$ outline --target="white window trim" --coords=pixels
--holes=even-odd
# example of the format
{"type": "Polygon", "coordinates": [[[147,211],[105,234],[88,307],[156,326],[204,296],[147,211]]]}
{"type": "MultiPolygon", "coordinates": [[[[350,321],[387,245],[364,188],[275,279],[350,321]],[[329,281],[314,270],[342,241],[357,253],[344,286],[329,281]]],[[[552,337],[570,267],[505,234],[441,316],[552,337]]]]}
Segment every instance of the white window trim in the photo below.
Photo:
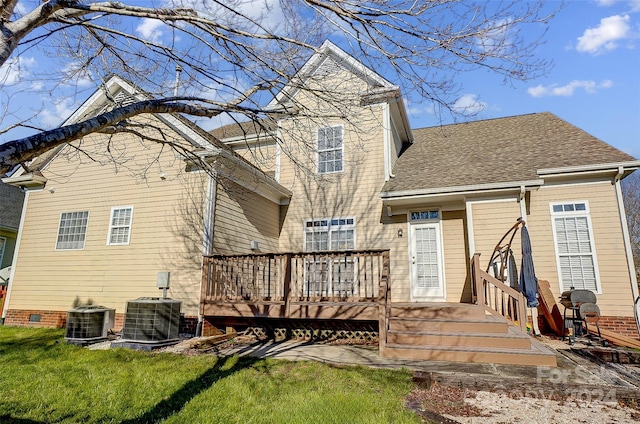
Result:
{"type": "Polygon", "coordinates": [[[132,227],[133,223],[134,207],[135,206],[129,205],[127,206],[116,206],[112,207],[110,212],[109,219],[109,226],[106,244],[110,246],[121,246],[130,244],[132,227]],[[131,209],[131,216],[128,227],[127,238],[127,242],[121,243],[112,243],[110,242],[112,234],[114,227],[112,224],[113,216],[115,210],[119,210],[122,209],[131,209]]]}
{"type": "MultiPolygon", "coordinates": [[[[315,144],[316,150],[316,173],[319,175],[332,174],[343,173],[345,169],[345,161],[344,142],[345,136],[344,125],[341,124],[337,125],[328,125],[316,128],[316,140],[315,144]],[[320,129],[327,128],[336,128],[341,127],[342,140],[341,141],[342,165],[342,169],[338,171],[330,171],[320,172],[320,151],[318,147],[319,145],[319,133],[320,129]]],[[[337,150],[336,148],[332,150],[337,150]]]]}
{"type": "Polygon", "coordinates": [[[552,228],[555,253],[557,277],[558,277],[558,286],[561,293],[566,290],[563,287],[561,265],[557,239],[555,217],[586,217],[589,228],[589,235],[591,247],[591,253],[594,265],[594,270],[596,285],[596,289],[595,294],[602,294],[602,289],[597,256],[596,251],[596,246],[594,238],[594,228],[591,220],[590,211],[590,206],[588,200],[569,200],[565,201],[558,201],[550,202],[549,206],[552,228]],[[576,204],[580,203],[585,203],[585,211],[554,212],[553,205],[576,204]]]}
{"type": "Polygon", "coordinates": [[[56,233],[55,248],[56,251],[80,251],[85,249],[88,230],[89,221],[90,217],[90,211],[86,210],[77,210],[75,211],[65,211],[60,213],[58,221],[58,228],[56,233]],[[60,234],[60,230],[62,222],[62,215],[66,213],[73,213],[76,212],[87,212],[87,223],[85,229],[84,235],[85,237],[81,248],[58,248],[58,238],[60,234]]]}

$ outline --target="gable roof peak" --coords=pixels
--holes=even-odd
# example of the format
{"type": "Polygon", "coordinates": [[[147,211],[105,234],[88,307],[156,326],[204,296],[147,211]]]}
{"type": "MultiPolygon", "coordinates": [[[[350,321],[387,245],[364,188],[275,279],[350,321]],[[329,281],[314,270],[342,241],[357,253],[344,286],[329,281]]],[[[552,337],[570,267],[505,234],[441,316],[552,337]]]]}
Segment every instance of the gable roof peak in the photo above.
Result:
{"type": "Polygon", "coordinates": [[[327,59],[331,59],[344,68],[366,82],[371,89],[399,90],[398,86],[393,84],[383,77],[343,50],[331,41],[327,39],[322,44],[300,69],[296,74],[289,82],[274,98],[267,106],[267,110],[274,110],[279,108],[282,104],[287,102],[292,99],[302,86],[301,82],[313,76],[320,69],[327,59]]]}

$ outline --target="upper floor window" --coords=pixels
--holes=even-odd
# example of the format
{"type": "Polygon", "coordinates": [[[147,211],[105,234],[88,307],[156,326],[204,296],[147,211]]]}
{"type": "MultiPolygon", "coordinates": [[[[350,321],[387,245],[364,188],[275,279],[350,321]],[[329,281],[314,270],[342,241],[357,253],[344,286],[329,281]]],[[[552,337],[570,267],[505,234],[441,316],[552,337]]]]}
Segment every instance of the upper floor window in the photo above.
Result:
{"type": "Polygon", "coordinates": [[[113,207],[111,212],[108,241],[107,245],[124,245],[129,244],[133,209],[132,205],[125,207],[113,207]]]}
{"type": "Polygon", "coordinates": [[[563,292],[573,288],[590,290],[599,293],[599,286],[595,248],[589,210],[587,202],[565,202],[551,204],[551,211],[560,282],[560,287],[563,292]]]}
{"type": "Polygon", "coordinates": [[[60,220],[56,246],[56,250],[79,250],[84,249],[89,211],[79,211],[77,212],[62,212],[60,220]]]}
{"type": "Polygon", "coordinates": [[[330,173],[343,171],[343,126],[335,126],[333,127],[324,127],[318,129],[318,173],[330,173]]]}

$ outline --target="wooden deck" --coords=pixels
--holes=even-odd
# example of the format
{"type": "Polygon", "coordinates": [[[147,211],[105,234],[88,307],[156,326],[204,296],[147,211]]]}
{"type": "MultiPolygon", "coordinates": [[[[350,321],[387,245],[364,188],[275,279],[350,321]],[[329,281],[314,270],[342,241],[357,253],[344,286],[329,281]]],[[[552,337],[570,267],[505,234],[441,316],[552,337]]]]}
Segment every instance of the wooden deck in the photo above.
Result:
{"type": "Polygon", "coordinates": [[[201,312],[204,317],[217,322],[238,323],[264,323],[268,326],[279,325],[286,326],[304,322],[377,325],[380,356],[414,359],[555,366],[556,355],[526,335],[526,312],[522,295],[478,268],[478,256],[472,260],[473,284],[478,304],[440,303],[392,303],[390,292],[389,250],[368,250],[343,252],[290,253],[255,255],[208,256],[204,260],[201,312]]]}
{"type": "Polygon", "coordinates": [[[201,314],[205,316],[224,316],[228,317],[297,319],[378,321],[380,305],[388,291],[389,273],[389,250],[366,250],[362,251],[265,254],[261,255],[216,255],[204,257],[201,314]]]}

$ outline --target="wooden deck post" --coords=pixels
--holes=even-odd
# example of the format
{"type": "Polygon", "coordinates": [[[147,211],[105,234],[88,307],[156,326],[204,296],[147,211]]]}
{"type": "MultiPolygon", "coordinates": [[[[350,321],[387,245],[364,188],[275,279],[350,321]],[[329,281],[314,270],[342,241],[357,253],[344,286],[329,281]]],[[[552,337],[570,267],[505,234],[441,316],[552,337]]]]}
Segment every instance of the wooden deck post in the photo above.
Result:
{"type": "Polygon", "coordinates": [[[471,268],[472,274],[472,284],[475,289],[476,303],[484,307],[486,303],[484,290],[484,286],[481,279],[480,274],[480,263],[479,259],[480,257],[480,253],[474,253],[472,260],[471,268]]]}
{"type": "Polygon", "coordinates": [[[284,309],[284,318],[290,318],[291,312],[291,272],[292,266],[291,268],[292,255],[288,253],[284,255],[284,264],[283,287],[284,309]]]}
{"type": "Polygon", "coordinates": [[[211,280],[211,274],[210,270],[211,266],[210,264],[211,258],[207,256],[203,256],[202,268],[202,272],[201,276],[202,280],[201,285],[200,302],[199,309],[201,318],[204,318],[205,310],[205,305],[207,297],[207,286],[211,280]]]}
{"type": "Polygon", "coordinates": [[[382,272],[379,283],[379,309],[378,313],[379,317],[379,352],[380,356],[384,356],[386,345],[387,334],[388,316],[390,312],[390,298],[391,294],[390,289],[390,262],[389,251],[382,252],[382,272]]]}
{"type": "Polygon", "coordinates": [[[525,296],[521,293],[520,292],[519,307],[518,315],[519,321],[519,326],[522,331],[526,333],[528,316],[527,313],[527,302],[525,296]]]}

